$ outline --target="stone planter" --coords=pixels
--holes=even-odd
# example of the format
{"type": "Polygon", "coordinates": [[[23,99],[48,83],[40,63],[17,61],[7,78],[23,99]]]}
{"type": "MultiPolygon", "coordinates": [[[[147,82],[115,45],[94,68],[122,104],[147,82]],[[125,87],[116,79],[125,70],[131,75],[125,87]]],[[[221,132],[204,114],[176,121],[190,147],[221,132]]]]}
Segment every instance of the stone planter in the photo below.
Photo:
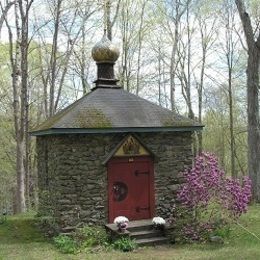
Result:
{"type": "Polygon", "coordinates": [[[118,226],[118,231],[121,233],[125,233],[127,229],[128,225],[126,221],[125,223],[119,223],[118,226]]]}
{"type": "Polygon", "coordinates": [[[164,231],[165,229],[165,225],[159,225],[161,224],[157,225],[155,223],[153,227],[155,230],[159,230],[164,231]]]}

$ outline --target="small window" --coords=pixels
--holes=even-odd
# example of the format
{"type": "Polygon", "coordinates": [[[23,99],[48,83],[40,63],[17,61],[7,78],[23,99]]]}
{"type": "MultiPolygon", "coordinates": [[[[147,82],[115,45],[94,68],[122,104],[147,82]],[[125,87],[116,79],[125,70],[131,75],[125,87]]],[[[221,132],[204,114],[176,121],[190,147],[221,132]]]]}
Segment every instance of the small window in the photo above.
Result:
{"type": "Polygon", "coordinates": [[[128,188],[126,184],[122,182],[115,182],[113,185],[113,197],[114,201],[115,201],[119,202],[124,200],[127,196],[128,192],[128,188]]]}

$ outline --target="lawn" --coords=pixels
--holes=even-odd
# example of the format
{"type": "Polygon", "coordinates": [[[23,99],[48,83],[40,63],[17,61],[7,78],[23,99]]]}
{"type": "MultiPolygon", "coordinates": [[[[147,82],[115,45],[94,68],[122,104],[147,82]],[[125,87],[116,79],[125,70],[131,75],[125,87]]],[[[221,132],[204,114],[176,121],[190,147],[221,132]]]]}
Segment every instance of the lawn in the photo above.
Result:
{"type": "MultiPolygon", "coordinates": [[[[247,259],[260,259],[260,240],[259,240],[239,226],[234,225],[230,236],[223,245],[202,244],[184,245],[177,245],[143,248],[137,249],[135,252],[127,253],[112,251],[107,252],[103,251],[99,251],[94,253],[83,253],[76,255],[66,255],[58,252],[49,240],[45,239],[37,229],[33,215],[27,215],[9,217],[5,223],[0,225],[0,259],[16,260],[14,259],[24,260],[45,259],[43,260],[65,259],[89,259],[93,260],[97,259],[101,260],[104,259],[108,260],[110,259],[117,260],[134,259],[138,260],[147,259],[151,260],[164,259],[179,259],[183,260],[190,259],[194,260],[199,259],[229,259],[247,259]]],[[[250,207],[249,212],[241,218],[240,223],[251,232],[260,237],[260,205],[255,205],[250,207]]]]}

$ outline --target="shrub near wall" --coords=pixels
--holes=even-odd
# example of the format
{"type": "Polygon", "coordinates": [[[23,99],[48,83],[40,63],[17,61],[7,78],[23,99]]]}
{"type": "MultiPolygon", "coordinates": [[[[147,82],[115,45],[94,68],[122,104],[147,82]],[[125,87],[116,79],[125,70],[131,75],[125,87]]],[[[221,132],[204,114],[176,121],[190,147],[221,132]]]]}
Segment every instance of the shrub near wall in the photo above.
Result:
{"type": "Polygon", "coordinates": [[[203,153],[196,157],[194,165],[192,168],[184,172],[185,183],[178,192],[177,197],[180,204],[177,211],[177,215],[175,220],[178,231],[177,235],[180,241],[187,241],[191,242],[196,241],[204,241],[216,235],[223,235],[228,234],[228,227],[231,222],[237,221],[241,214],[245,213],[251,197],[251,182],[249,177],[244,177],[241,181],[237,179],[231,179],[225,176],[224,171],[219,166],[218,161],[215,155],[208,153],[203,153]]]}
{"type": "Polygon", "coordinates": [[[97,226],[89,227],[91,226],[86,226],[77,229],[73,232],[72,232],[70,236],[65,235],[61,234],[55,237],[54,238],[54,243],[57,248],[62,252],[64,253],[75,254],[82,251],[87,251],[94,248],[102,247],[106,247],[110,245],[109,240],[109,238],[104,228],[97,226]]]}

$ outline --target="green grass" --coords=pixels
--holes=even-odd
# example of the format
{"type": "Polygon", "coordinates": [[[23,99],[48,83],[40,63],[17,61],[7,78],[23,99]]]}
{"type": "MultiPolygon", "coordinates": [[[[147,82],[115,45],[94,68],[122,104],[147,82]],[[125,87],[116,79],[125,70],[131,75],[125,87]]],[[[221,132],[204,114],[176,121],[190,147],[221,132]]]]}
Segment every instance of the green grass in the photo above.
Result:
{"type": "MultiPolygon", "coordinates": [[[[139,260],[146,259],[153,260],[176,259],[185,260],[189,259],[196,260],[201,260],[205,259],[218,260],[224,259],[233,260],[246,260],[250,259],[255,260],[260,259],[260,241],[242,228],[236,225],[232,226],[232,231],[229,239],[225,241],[224,245],[201,244],[164,246],[153,248],[142,248],[130,253],[125,253],[113,251],[107,252],[103,251],[99,251],[95,253],[83,253],[76,255],[66,255],[59,252],[50,241],[43,237],[37,229],[33,215],[27,214],[12,217],[8,217],[7,222],[0,224],[0,260],[17,260],[27,260],[42,259],[46,260],[65,259],[71,259],[110,260],[124,260],[130,259],[139,260]]],[[[249,212],[241,218],[240,223],[247,229],[260,237],[260,205],[255,205],[250,207],[249,212]]]]}

